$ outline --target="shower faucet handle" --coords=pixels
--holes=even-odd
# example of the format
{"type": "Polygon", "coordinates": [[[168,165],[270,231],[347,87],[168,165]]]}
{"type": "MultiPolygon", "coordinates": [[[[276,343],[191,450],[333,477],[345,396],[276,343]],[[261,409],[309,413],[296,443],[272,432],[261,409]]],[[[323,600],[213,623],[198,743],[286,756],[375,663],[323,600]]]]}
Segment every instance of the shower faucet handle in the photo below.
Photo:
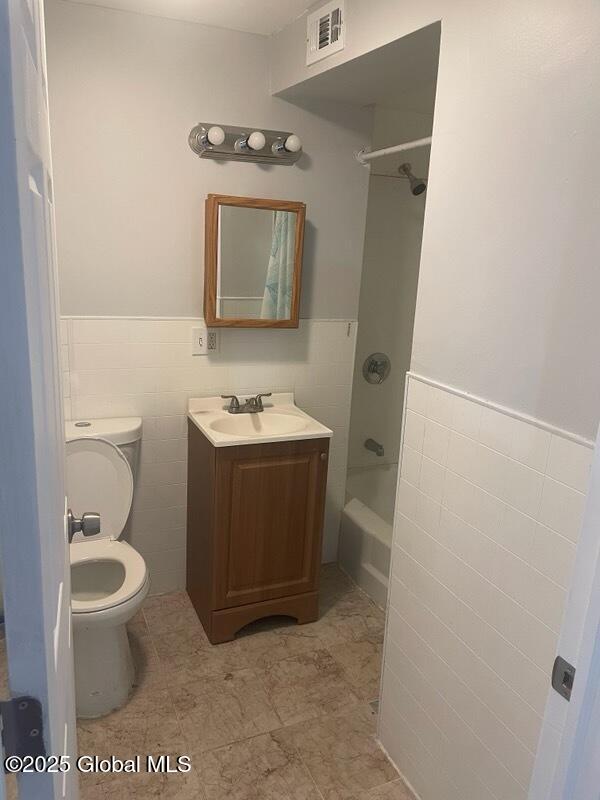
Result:
{"type": "Polygon", "coordinates": [[[362,370],[363,376],[368,383],[375,384],[381,384],[388,376],[391,369],[390,359],[386,354],[378,352],[368,355],[364,362],[362,370]]]}

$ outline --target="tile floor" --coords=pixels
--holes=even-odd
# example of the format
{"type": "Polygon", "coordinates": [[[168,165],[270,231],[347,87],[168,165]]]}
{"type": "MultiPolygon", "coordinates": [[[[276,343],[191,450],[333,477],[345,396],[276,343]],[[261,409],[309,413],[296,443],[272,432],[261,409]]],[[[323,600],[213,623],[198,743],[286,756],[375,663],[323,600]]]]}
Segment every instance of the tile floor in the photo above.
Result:
{"type": "Polygon", "coordinates": [[[135,691],[127,706],[99,720],[78,722],[80,753],[127,757],[147,753],[191,756],[193,768],[187,775],[162,775],[146,774],[86,776],[82,778],[82,800],[131,800],[159,798],[169,800],[407,800],[413,798],[376,742],[374,700],[378,697],[384,620],[384,614],[332,564],[323,568],[321,588],[322,612],[318,622],[300,626],[281,620],[262,621],[244,630],[233,643],[211,646],[184,592],[149,598],[140,614],[131,622],[130,635],[138,671],[135,691]]]}

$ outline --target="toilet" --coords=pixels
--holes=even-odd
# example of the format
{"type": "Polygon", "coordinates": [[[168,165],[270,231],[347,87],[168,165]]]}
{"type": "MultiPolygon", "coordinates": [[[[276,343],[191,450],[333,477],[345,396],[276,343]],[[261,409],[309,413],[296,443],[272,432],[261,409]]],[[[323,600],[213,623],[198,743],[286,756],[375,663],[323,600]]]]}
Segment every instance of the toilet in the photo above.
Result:
{"type": "Polygon", "coordinates": [[[87,511],[100,514],[100,532],[93,536],[75,535],[70,546],[72,615],[77,716],[84,718],[99,717],[123,705],[127,700],[133,686],[134,669],[126,627],[127,623],[141,607],[149,588],[148,571],[143,558],[131,545],[120,539],[128,519],[133,500],[134,478],[142,430],[142,419],[134,417],[109,419],[66,422],[66,483],[68,504],[77,518],[87,511]]]}

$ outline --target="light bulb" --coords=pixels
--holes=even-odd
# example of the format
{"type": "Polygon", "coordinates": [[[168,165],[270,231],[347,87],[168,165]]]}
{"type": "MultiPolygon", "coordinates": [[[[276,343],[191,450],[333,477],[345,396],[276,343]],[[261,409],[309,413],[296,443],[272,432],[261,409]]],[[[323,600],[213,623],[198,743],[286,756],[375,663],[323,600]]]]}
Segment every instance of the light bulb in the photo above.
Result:
{"type": "Polygon", "coordinates": [[[258,151],[263,149],[265,145],[266,141],[265,137],[263,133],[259,131],[253,131],[247,138],[247,144],[249,148],[255,151],[258,151]]]}
{"type": "Polygon", "coordinates": [[[284,146],[286,151],[294,153],[299,152],[302,148],[302,143],[299,137],[295,134],[291,134],[285,141],[284,146]]]}
{"type": "Polygon", "coordinates": [[[216,146],[222,145],[225,139],[225,132],[221,127],[217,126],[213,126],[208,129],[206,136],[207,140],[211,145],[216,146]]]}

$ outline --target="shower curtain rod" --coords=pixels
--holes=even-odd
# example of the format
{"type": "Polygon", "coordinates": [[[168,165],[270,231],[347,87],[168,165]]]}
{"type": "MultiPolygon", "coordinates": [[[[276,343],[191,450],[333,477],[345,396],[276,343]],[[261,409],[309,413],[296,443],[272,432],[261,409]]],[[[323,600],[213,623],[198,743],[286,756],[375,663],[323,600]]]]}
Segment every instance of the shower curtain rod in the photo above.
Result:
{"type": "Polygon", "coordinates": [[[391,155],[400,152],[428,145],[432,143],[432,137],[427,137],[412,141],[374,151],[369,151],[365,147],[354,154],[359,163],[366,165],[371,161],[382,156],[391,155]]]}

